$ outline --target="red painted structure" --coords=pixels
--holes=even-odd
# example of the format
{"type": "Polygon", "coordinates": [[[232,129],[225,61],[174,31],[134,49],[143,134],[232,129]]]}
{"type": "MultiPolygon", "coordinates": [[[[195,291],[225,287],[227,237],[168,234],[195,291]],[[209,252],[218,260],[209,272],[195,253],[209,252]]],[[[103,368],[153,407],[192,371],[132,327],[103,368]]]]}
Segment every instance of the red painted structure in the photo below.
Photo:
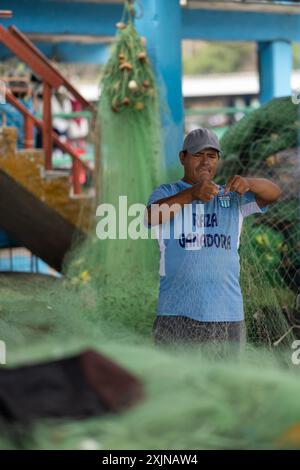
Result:
{"type": "MultiPolygon", "coordinates": [[[[82,161],[78,155],[77,150],[67,143],[60,140],[58,134],[54,130],[50,129],[51,141],[55,143],[63,152],[68,153],[72,157],[73,163],[73,167],[72,171],[74,183],[74,193],[77,194],[80,189],[79,174],[80,166],[82,166],[88,171],[92,173],[93,171],[87,162],[82,161]]],[[[38,128],[43,131],[44,129],[44,121],[40,120],[30,113],[26,107],[8,90],[6,90],[6,97],[7,101],[17,109],[24,117],[25,129],[32,129],[34,124],[38,128]]]]}
{"type": "Polygon", "coordinates": [[[69,144],[60,140],[58,134],[52,130],[52,124],[51,99],[52,90],[58,89],[62,85],[81,103],[82,107],[94,113],[94,108],[62,75],[22,32],[12,25],[7,29],[0,25],[0,41],[25,63],[39,76],[43,83],[43,121],[39,120],[28,111],[14,96],[10,91],[6,90],[6,98],[13,106],[21,112],[24,117],[24,148],[32,148],[34,143],[33,135],[34,125],[42,131],[43,139],[43,147],[45,155],[45,170],[52,170],[52,151],[54,142],[63,152],[70,154],[73,162],[72,169],[73,192],[78,195],[81,191],[80,178],[80,168],[83,167],[92,174],[92,170],[87,163],[81,160],[78,155],[77,149],[75,149],[69,144]]]}

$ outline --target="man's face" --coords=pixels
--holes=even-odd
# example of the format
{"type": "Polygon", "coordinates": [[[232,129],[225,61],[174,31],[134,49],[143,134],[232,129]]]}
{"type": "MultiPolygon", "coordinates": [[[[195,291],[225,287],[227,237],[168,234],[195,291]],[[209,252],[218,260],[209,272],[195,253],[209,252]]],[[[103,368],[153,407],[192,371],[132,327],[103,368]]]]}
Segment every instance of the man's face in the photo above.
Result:
{"type": "Polygon", "coordinates": [[[201,178],[206,177],[212,180],[216,174],[219,160],[219,155],[217,150],[211,148],[207,148],[195,154],[180,152],[180,160],[184,168],[185,177],[193,183],[200,182],[201,178]]]}

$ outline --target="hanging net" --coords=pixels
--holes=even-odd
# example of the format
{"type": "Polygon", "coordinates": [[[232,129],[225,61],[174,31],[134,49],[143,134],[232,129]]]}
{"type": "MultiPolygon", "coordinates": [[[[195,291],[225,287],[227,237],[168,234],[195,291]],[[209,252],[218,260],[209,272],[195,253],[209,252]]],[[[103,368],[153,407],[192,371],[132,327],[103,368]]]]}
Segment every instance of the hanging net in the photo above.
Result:
{"type": "MultiPolygon", "coordinates": [[[[219,182],[234,174],[270,177],[285,187],[283,200],[266,213],[245,221],[240,252],[242,265],[241,280],[244,298],[249,340],[246,351],[237,356],[216,355],[213,348],[174,349],[154,347],[150,334],[154,319],[158,292],[158,252],[156,239],[98,239],[109,227],[99,227],[97,215],[93,221],[93,228],[86,241],[74,248],[67,258],[62,279],[12,282],[9,278],[1,281],[0,332],[6,343],[9,366],[65,357],[88,347],[101,351],[138,376],[145,384],[146,398],[139,406],[123,414],[76,421],[41,420],[29,428],[1,429],[0,448],[73,449],[243,449],[300,448],[299,355],[291,346],[297,331],[297,312],[295,305],[299,284],[298,246],[299,240],[298,181],[297,139],[298,125],[297,108],[286,98],[276,100],[256,111],[235,125],[223,138],[224,163],[219,174],[219,182]]],[[[119,196],[126,196],[128,205],[146,202],[153,188],[169,179],[161,166],[160,123],[157,92],[145,46],[134,28],[132,4],[126,1],[125,16],[118,26],[118,33],[101,85],[98,120],[101,137],[101,170],[98,175],[100,192],[99,202],[119,206],[119,196]]],[[[116,212],[116,234],[123,227],[116,212]]]]}
{"type": "MultiPolygon", "coordinates": [[[[127,236],[127,221],[129,232],[131,223],[140,210],[141,215],[138,226],[134,225],[135,231],[148,238],[148,233],[143,220],[145,202],[153,189],[164,177],[164,171],[160,149],[160,121],[156,87],[152,70],[145,48],[145,40],[138,35],[133,24],[132,6],[126,2],[123,20],[128,20],[127,25],[122,21],[118,25],[117,39],[104,72],[101,84],[101,97],[99,101],[98,122],[101,135],[101,171],[99,175],[100,202],[110,206],[112,213],[116,215],[116,222],[109,234],[110,238],[104,238],[108,228],[99,222],[95,222],[95,227],[84,245],[79,247],[79,254],[76,250],[71,255],[74,261],[69,263],[67,270],[69,277],[79,281],[78,269],[88,270],[88,275],[98,294],[100,304],[99,309],[110,322],[123,325],[136,331],[142,331],[145,324],[150,325],[153,319],[148,314],[156,309],[152,289],[157,290],[157,271],[158,255],[156,241],[143,238],[133,239],[127,236]],[[134,203],[135,207],[132,213],[127,212],[134,203]]],[[[105,215],[98,210],[98,215],[105,215]]]]}

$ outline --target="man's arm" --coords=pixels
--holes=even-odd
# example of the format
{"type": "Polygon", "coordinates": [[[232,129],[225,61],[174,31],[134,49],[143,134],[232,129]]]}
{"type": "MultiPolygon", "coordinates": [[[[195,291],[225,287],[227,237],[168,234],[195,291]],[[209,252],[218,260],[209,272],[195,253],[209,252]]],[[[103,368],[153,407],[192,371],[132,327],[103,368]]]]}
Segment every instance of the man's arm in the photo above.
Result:
{"type": "Polygon", "coordinates": [[[269,180],[264,178],[247,178],[250,186],[250,191],[254,193],[256,198],[256,201],[259,207],[263,207],[269,204],[276,202],[282,194],[282,190],[276,184],[269,180]]]}
{"type": "Polygon", "coordinates": [[[194,200],[201,200],[206,202],[214,197],[219,191],[219,187],[212,181],[208,179],[203,179],[202,181],[172,196],[161,199],[149,205],[146,210],[146,220],[149,225],[153,226],[164,223],[174,218],[175,214],[180,211],[185,204],[189,204],[194,200]]]}
{"type": "Polygon", "coordinates": [[[184,205],[192,202],[192,192],[190,187],[172,196],[166,197],[154,202],[147,207],[147,221],[148,225],[154,226],[165,222],[173,218],[176,214],[184,205]]]}
{"type": "Polygon", "coordinates": [[[277,201],[282,194],[282,192],[278,185],[267,179],[263,178],[249,178],[243,177],[239,175],[236,175],[230,178],[225,188],[225,193],[230,191],[234,191],[241,195],[248,191],[252,191],[255,195],[256,201],[259,207],[263,207],[276,201],[277,201]]]}

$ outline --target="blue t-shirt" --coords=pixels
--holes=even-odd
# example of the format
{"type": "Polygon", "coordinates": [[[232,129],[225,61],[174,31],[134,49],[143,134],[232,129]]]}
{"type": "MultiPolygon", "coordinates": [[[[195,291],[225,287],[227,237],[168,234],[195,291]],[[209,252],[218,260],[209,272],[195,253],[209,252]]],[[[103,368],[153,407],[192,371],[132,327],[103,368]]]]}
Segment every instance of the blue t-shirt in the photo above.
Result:
{"type": "MultiPolygon", "coordinates": [[[[208,202],[194,201],[176,214],[170,222],[157,226],[158,238],[160,250],[160,285],[157,311],[158,315],[177,315],[186,316],[199,321],[211,322],[240,321],[244,319],[243,300],[239,281],[240,267],[238,250],[243,219],[254,213],[266,213],[267,207],[260,208],[256,201],[254,193],[248,192],[241,196],[234,192],[224,193],[224,186],[220,186],[219,194],[208,202]]],[[[149,199],[147,206],[159,200],[173,195],[192,186],[181,180],[171,184],[164,184],[154,190],[149,199]]]]}

